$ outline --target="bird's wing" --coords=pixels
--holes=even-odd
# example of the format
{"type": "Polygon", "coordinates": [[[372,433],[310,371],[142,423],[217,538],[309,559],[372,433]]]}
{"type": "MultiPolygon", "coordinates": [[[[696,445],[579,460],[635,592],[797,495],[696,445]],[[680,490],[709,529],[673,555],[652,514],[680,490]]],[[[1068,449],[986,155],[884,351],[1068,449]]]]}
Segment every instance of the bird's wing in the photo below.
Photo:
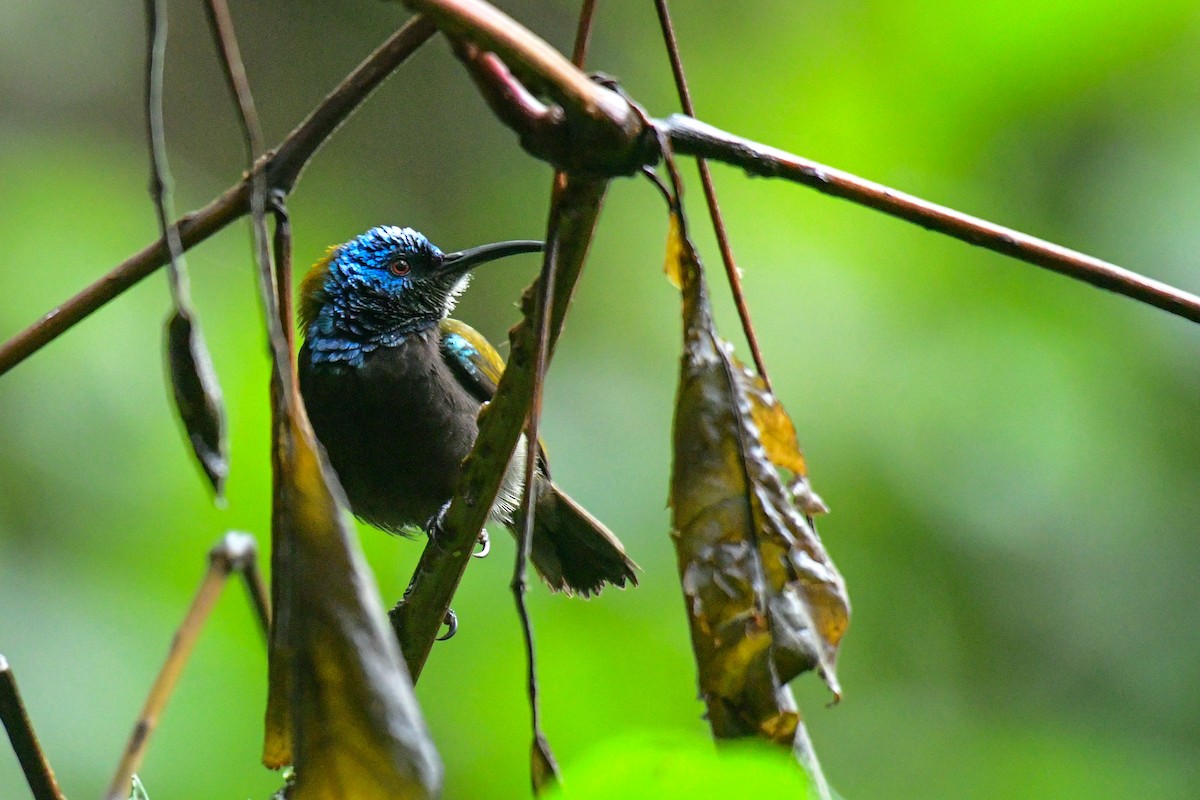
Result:
{"type": "Polygon", "coordinates": [[[316,318],[323,304],[326,300],[324,285],[328,275],[330,263],[341,246],[334,246],[329,248],[324,256],[311,267],[302,282],[300,291],[299,318],[300,329],[306,334],[310,325],[316,318]]]}
{"type": "Polygon", "coordinates": [[[457,320],[447,318],[440,321],[441,343],[441,352],[465,388],[481,402],[488,402],[494,395],[504,367],[503,360],[493,346],[479,333],[468,325],[457,320]]]}
{"type": "MultiPolygon", "coordinates": [[[[441,335],[441,353],[465,389],[482,402],[489,402],[494,395],[505,366],[504,361],[496,350],[484,336],[463,322],[450,318],[445,318],[438,323],[441,335]]],[[[538,463],[544,475],[550,477],[544,443],[539,438],[539,454],[538,463]]]]}

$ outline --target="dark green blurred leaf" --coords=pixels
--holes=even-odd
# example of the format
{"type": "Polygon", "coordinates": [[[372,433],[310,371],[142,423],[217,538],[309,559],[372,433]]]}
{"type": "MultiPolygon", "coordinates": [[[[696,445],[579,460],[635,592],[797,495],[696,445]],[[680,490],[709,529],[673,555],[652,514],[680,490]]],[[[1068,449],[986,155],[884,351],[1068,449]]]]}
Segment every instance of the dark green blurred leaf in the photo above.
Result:
{"type": "Polygon", "coordinates": [[[808,784],[795,762],[777,749],[751,740],[714,747],[711,742],[676,735],[656,734],[636,734],[609,741],[597,746],[578,761],[567,765],[565,785],[546,794],[547,799],[592,800],[619,798],[623,800],[693,800],[773,797],[800,800],[812,796],[808,784]]]}
{"type": "MultiPolygon", "coordinates": [[[[844,585],[815,532],[781,480],[778,468],[787,468],[803,479],[805,467],[790,419],[750,372],[733,358],[731,346],[716,334],[699,259],[687,237],[682,219],[673,216],[668,247],[667,275],[682,288],[684,345],[675,420],[671,498],[673,534],[699,671],[700,686],[715,736],[722,737],[757,735],[792,747],[800,719],[784,685],[801,672],[817,666],[836,695],[840,692],[834,670],[837,647],[848,621],[849,608],[844,585]],[[767,436],[761,435],[757,420],[762,420],[767,436]]],[[[809,498],[805,510],[816,506],[809,498]]]]}

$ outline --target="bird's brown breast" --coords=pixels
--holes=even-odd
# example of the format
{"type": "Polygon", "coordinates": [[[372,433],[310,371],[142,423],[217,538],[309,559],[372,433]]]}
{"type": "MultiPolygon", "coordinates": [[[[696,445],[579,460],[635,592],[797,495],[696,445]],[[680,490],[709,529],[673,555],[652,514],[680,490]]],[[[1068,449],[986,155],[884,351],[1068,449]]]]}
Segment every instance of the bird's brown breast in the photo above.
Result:
{"type": "Polygon", "coordinates": [[[355,514],[377,526],[396,531],[407,525],[423,525],[451,496],[460,465],[477,435],[476,417],[481,403],[465,391],[441,356],[439,331],[435,328],[410,335],[399,346],[380,348],[366,355],[360,367],[313,364],[305,347],[299,358],[301,389],[313,427],[324,447],[355,514]]]}

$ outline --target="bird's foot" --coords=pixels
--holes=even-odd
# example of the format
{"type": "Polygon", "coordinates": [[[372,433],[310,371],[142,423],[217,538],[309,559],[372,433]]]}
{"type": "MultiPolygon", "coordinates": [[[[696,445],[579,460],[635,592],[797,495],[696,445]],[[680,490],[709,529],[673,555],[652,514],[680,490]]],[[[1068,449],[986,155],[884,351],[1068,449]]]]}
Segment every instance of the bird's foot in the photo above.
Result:
{"type": "Polygon", "coordinates": [[[443,539],[445,518],[452,501],[448,501],[442,505],[436,513],[427,520],[424,526],[425,531],[428,537],[432,542],[439,543],[439,540],[443,539]]]}
{"type": "MultiPolygon", "coordinates": [[[[424,528],[429,539],[439,544],[445,531],[445,517],[452,502],[448,501],[425,523],[424,528]]],[[[475,557],[482,558],[488,555],[490,551],[490,540],[486,530],[481,530],[478,536],[477,542],[480,547],[479,551],[471,554],[475,557]]]]}
{"type": "Polygon", "coordinates": [[[444,623],[448,629],[445,633],[437,637],[437,641],[445,641],[451,639],[456,634],[458,627],[458,621],[457,616],[452,609],[448,609],[444,619],[444,623]]]}

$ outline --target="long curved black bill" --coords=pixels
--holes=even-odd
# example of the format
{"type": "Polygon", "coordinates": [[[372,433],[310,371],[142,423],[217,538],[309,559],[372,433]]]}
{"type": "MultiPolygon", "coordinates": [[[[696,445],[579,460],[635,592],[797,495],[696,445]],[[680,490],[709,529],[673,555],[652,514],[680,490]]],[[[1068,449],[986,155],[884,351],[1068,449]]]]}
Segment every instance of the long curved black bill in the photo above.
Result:
{"type": "Polygon", "coordinates": [[[465,250],[447,254],[443,258],[443,266],[464,272],[484,263],[514,255],[528,253],[541,252],[544,248],[544,242],[533,240],[514,240],[483,245],[465,250]]]}

